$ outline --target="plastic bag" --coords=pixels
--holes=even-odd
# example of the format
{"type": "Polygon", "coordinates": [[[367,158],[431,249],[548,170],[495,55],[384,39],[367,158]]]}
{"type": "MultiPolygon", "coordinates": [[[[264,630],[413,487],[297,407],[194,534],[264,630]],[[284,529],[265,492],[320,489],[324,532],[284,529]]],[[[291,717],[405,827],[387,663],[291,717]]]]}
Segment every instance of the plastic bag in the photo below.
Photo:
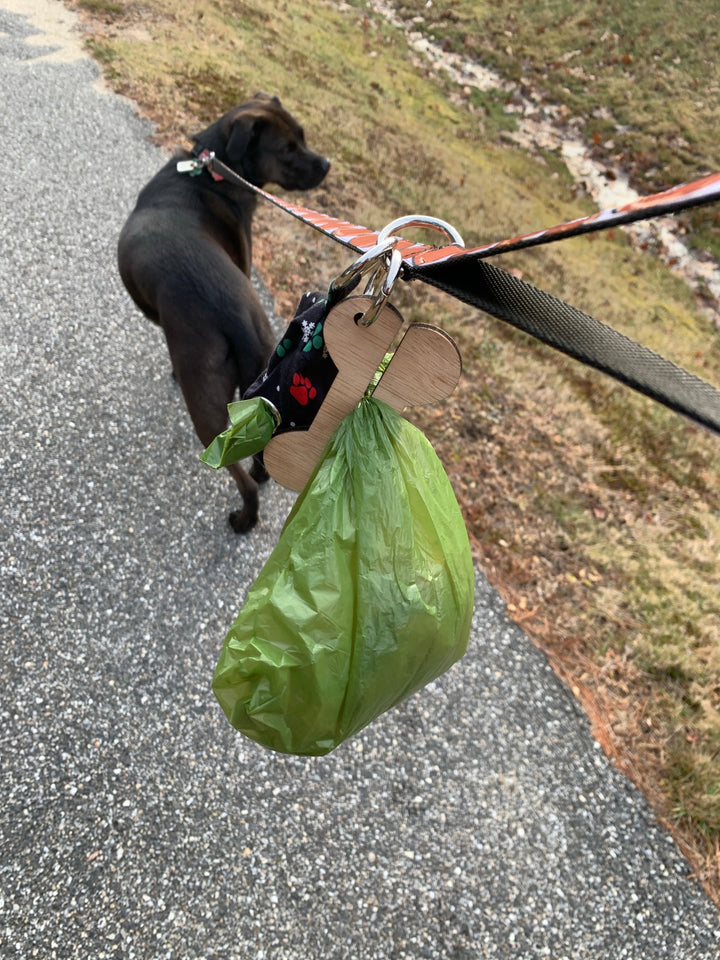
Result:
{"type": "Polygon", "coordinates": [[[211,467],[217,469],[258,453],[268,444],[278,423],[279,416],[276,409],[261,396],[251,399],[238,401],[228,404],[228,413],[231,425],[212,442],[201,455],[200,459],[211,467]]]}
{"type": "Polygon", "coordinates": [[[262,452],[272,436],[293,430],[309,429],[338,371],[325,348],[323,328],[329,310],[327,299],[319,292],[309,292],[302,297],[294,316],[272,354],[267,368],[245,392],[242,400],[227,405],[231,425],[207,447],[200,459],[215,469],[231,464],[240,459],[255,455],[262,459],[262,452]]]}
{"type": "Polygon", "coordinates": [[[213,690],[233,727],[274,751],[323,756],[379,715],[446,671],[467,649],[474,595],[474,573],[465,525],[446,473],[425,436],[385,404],[367,397],[341,424],[289,516],[278,543],[249,592],[244,605],[227,637],[213,677],[213,690]]]}

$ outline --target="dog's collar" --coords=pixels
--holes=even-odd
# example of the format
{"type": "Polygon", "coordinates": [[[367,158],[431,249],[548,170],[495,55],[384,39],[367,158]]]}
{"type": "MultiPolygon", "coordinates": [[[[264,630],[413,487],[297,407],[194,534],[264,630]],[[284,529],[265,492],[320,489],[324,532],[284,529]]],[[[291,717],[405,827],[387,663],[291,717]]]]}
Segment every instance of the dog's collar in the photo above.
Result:
{"type": "Polygon", "coordinates": [[[212,161],[214,158],[214,153],[208,149],[197,145],[193,151],[199,166],[196,170],[197,174],[201,172],[203,168],[206,168],[211,176],[216,182],[224,180],[224,177],[213,170],[212,165],[212,161]]]}
{"type": "Polygon", "coordinates": [[[194,155],[192,159],[177,161],[176,166],[177,173],[188,174],[193,177],[201,174],[204,169],[208,171],[215,181],[225,181],[247,188],[256,193],[261,194],[271,200],[271,195],[266,193],[258,187],[245,179],[223,163],[215,158],[214,152],[198,144],[193,151],[194,155]],[[217,167],[223,172],[218,172],[217,167]]]}

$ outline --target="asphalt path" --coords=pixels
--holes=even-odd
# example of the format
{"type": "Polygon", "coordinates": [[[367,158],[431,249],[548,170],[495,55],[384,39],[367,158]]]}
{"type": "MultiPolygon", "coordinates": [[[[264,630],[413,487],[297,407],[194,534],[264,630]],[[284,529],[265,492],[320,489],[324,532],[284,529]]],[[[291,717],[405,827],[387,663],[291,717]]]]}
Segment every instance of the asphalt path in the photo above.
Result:
{"type": "Polygon", "coordinates": [[[198,446],[170,372],[161,334],[134,309],[116,274],[114,243],[138,190],[164,159],[130,103],[99,88],[95,64],[68,49],[63,8],[51,1],[0,0],[1,171],[0,178],[0,625],[0,956],[233,960],[381,960],[385,958],[552,958],[556,960],[716,960],[720,955],[720,920],[669,835],[657,825],[642,796],[606,761],[575,702],[478,572],[475,620],[469,652],[450,672],[323,759],[292,758],[267,752],[231,730],[210,690],[211,675],[227,629],[277,538],[293,497],[273,484],[263,492],[260,525],[247,538],[233,535],[225,517],[237,500],[230,480],[200,465],[198,446]],[[21,14],[44,12],[44,34],[21,14]]]}

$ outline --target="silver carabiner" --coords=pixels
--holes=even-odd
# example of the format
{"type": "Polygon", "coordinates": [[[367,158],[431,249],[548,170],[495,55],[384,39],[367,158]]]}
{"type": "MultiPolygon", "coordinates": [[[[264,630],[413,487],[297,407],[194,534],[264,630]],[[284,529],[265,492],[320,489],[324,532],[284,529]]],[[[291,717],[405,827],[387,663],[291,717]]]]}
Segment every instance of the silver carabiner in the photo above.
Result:
{"type": "Polygon", "coordinates": [[[465,247],[463,239],[454,227],[442,220],[427,216],[410,215],[396,219],[385,226],[378,235],[377,244],[363,254],[331,282],[328,293],[328,302],[331,306],[345,297],[367,273],[371,274],[365,290],[365,295],[375,297],[374,303],[358,322],[362,326],[368,326],[374,322],[388,297],[396,280],[402,271],[403,258],[396,246],[400,238],[395,237],[396,232],[406,227],[423,227],[436,230],[444,234],[459,247],[465,247]]]}
{"type": "Polygon", "coordinates": [[[331,282],[328,292],[328,302],[334,303],[344,299],[348,294],[365,275],[372,271],[374,279],[378,272],[378,268],[382,266],[381,259],[386,252],[393,247],[397,241],[392,238],[388,238],[381,243],[378,243],[364,253],[331,282]]]}
{"type": "Polygon", "coordinates": [[[365,294],[376,297],[374,303],[358,322],[362,326],[369,326],[376,320],[400,273],[402,266],[402,256],[397,247],[393,246],[390,251],[389,262],[378,265],[374,274],[366,287],[365,294]]]}
{"type": "Polygon", "coordinates": [[[391,237],[404,227],[422,227],[443,233],[457,246],[464,248],[465,244],[463,238],[455,228],[445,221],[433,217],[421,215],[409,215],[396,219],[385,226],[378,235],[378,244],[391,237]]]}

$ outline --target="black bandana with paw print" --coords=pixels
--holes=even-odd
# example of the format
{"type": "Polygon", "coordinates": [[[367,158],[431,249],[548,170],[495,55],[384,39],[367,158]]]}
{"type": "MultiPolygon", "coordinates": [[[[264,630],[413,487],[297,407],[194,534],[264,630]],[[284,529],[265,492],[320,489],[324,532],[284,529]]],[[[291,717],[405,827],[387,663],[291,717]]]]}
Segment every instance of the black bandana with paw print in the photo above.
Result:
{"type": "Polygon", "coordinates": [[[328,312],[327,296],[318,292],[309,292],[302,297],[294,316],[272,355],[266,370],[244,393],[243,400],[261,396],[271,402],[280,414],[281,422],[275,434],[296,430],[307,430],[311,424],[337,374],[337,369],[325,347],[323,328],[328,312]]]}

